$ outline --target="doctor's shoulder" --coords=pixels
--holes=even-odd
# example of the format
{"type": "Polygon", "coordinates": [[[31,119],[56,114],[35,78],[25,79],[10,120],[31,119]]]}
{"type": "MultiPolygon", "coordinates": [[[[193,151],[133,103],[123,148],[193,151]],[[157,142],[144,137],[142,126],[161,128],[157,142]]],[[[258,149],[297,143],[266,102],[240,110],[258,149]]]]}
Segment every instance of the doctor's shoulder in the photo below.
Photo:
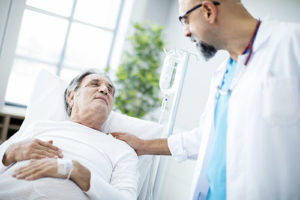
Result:
{"type": "Polygon", "coordinates": [[[279,44],[283,47],[285,46],[289,48],[292,46],[298,46],[299,49],[300,41],[300,23],[284,22],[278,22],[278,24],[277,25],[273,27],[272,33],[274,40],[273,42],[277,42],[279,44]]]}
{"type": "Polygon", "coordinates": [[[300,56],[299,58],[300,50],[300,23],[282,22],[273,23],[268,28],[272,29],[271,36],[268,40],[268,45],[265,45],[268,54],[272,57],[273,69],[277,68],[286,71],[287,68],[294,69],[288,73],[295,73],[300,74],[300,56]]]}

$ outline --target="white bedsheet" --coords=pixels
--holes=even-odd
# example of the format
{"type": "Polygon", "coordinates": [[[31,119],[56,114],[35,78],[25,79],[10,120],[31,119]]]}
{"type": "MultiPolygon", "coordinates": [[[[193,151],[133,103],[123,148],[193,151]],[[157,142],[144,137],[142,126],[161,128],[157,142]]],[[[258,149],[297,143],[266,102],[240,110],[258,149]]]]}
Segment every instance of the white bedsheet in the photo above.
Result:
{"type": "Polygon", "coordinates": [[[87,200],[88,198],[87,196],[73,181],[56,178],[44,178],[32,181],[20,180],[13,178],[12,177],[13,172],[20,167],[27,165],[29,161],[21,161],[12,166],[3,172],[3,173],[0,177],[0,200],[22,200],[26,199],[35,200],[42,200],[46,199],[53,200],[65,200],[69,199],[76,200],[87,200]]]}
{"type": "MultiPolygon", "coordinates": [[[[62,149],[64,157],[78,161],[91,171],[91,183],[90,190],[86,193],[89,199],[137,199],[137,181],[138,177],[137,170],[137,157],[134,151],[125,143],[116,139],[111,136],[73,122],[67,121],[60,122],[46,121],[41,121],[28,126],[20,135],[7,141],[7,143],[12,143],[29,138],[38,138],[45,141],[49,140],[53,140],[55,145],[62,149]]],[[[35,181],[27,181],[14,179],[11,175],[16,168],[24,162],[19,162],[7,169],[3,168],[0,177],[0,199],[5,196],[9,198],[10,193],[19,194],[24,196],[20,199],[28,199],[41,198],[40,192],[35,192],[32,195],[32,190],[37,191],[36,188],[46,188],[51,191],[59,189],[58,193],[52,193],[58,197],[69,194],[72,196],[63,199],[73,199],[73,192],[68,193],[61,189],[61,183],[68,190],[74,190],[74,193],[79,193],[78,188],[73,182],[51,178],[45,178],[35,181]],[[33,195],[39,195],[39,197],[31,196],[33,195]]],[[[83,198],[85,197],[85,193],[82,192],[83,198]]],[[[47,199],[59,199],[55,197],[47,199]]],[[[17,200],[17,197],[12,198],[17,200]]]]}

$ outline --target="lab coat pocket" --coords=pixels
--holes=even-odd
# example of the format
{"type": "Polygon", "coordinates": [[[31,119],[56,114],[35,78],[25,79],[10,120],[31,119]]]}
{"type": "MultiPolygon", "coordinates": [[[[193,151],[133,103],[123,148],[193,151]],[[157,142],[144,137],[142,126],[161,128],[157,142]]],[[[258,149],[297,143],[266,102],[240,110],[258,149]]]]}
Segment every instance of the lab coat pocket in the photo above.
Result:
{"type": "Polygon", "coordinates": [[[300,82],[299,78],[295,77],[288,77],[282,78],[272,77],[268,77],[264,83],[263,92],[263,109],[262,113],[264,118],[271,123],[281,125],[289,125],[296,122],[300,119],[300,82]]]}

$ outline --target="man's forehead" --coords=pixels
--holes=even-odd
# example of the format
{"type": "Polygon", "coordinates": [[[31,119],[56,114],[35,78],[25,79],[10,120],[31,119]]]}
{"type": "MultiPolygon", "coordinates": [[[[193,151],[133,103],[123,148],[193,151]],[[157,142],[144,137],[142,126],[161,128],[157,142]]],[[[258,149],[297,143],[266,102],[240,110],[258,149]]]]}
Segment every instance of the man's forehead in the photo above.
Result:
{"type": "Polygon", "coordinates": [[[194,6],[200,3],[202,1],[198,0],[179,0],[179,13],[182,14],[186,12],[186,11],[190,9],[194,6]]]}
{"type": "Polygon", "coordinates": [[[87,83],[94,80],[103,81],[111,84],[110,80],[104,76],[103,75],[95,74],[91,74],[86,76],[85,76],[83,80],[82,79],[82,83],[87,83]]]}

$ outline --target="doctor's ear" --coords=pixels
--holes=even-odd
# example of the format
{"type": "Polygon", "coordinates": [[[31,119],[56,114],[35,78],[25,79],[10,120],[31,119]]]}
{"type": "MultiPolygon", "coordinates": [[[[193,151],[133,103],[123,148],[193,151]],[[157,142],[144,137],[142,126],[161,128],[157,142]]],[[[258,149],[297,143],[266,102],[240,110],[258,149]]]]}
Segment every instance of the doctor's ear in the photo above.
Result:
{"type": "Polygon", "coordinates": [[[205,20],[210,24],[211,24],[215,23],[217,16],[217,11],[218,13],[217,6],[211,1],[203,1],[202,4],[202,10],[205,20]]]}

